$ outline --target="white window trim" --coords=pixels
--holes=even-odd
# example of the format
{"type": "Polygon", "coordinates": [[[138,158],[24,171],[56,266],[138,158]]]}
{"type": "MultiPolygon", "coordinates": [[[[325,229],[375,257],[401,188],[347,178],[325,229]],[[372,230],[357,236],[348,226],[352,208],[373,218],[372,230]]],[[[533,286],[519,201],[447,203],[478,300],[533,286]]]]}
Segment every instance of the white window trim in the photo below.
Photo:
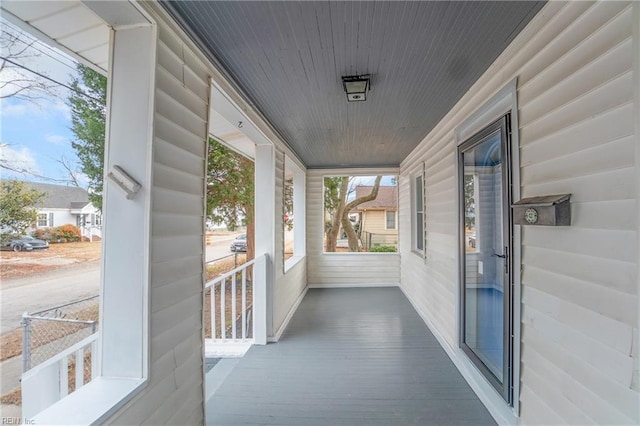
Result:
{"type": "Polygon", "coordinates": [[[411,208],[411,251],[416,255],[426,259],[426,217],[425,213],[426,207],[425,203],[426,199],[425,194],[425,174],[424,163],[421,163],[420,169],[410,174],[411,208]],[[422,178],[422,220],[423,224],[422,241],[423,248],[419,249],[417,245],[418,243],[417,228],[417,216],[416,179],[420,177],[422,178]]]}
{"type": "Polygon", "coordinates": [[[324,231],[325,227],[324,204],[324,182],[326,177],[375,176],[379,175],[386,176],[395,176],[399,179],[400,172],[399,168],[384,168],[380,169],[372,168],[356,168],[352,169],[325,169],[321,177],[321,194],[322,199],[320,204],[321,208],[320,221],[320,225],[317,231],[319,234],[319,251],[321,256],[354,256],[399,255],[399,252],[326,252],[324,245],[324,231]]]}
{"type": "MultiPolygon", "coordinates": [[[[293,196],[294,232],[294,241],[293,256],[284,261],[284,275],[306,257],[306,174],[300,167],[285,154],[284,168],[293,172],[293,187],[294,191],[293,196]]],[[[283,182],[283,208],[284,206],[284,180],[283,182]]],[[[283,249],[284,247],[284,236],[283,237],[283,249]]],[[[282,230],[284,234],[284,225],[282,230]]],[[[284,258],[284,249],[283,251],[283,260],[284,258]]]]}
{"type": "Polygon", "coordinates": [[[36,221],[36,228],[44,228],[49,227],[49,212],[45,212],[47,213],[38,213],[38,215],[36,221]],[[41,220],[40,221],[40,217],[44,215],[45,217],[45,221],[44,219],[45,224],[43,225],[40,224],[41,220]]]}
{"type": "MultiPolygon", "coordinates": [[[[514,224],[513,233],[512,262],[514,310],[513,314],[514,332],[513,375],[513,392],[514,398],[513,407],[509,406],[466,355],[458,345],[454,350],[455,362],[461,372],[474,391],[479,397],[495,418],[506,419],[514,424],[519,414],[520,377],[521,307],[521,245],[522,239],[520,226],[514,224]]],[[[512,200],[517,201],[520,197],[520,183],[519,134],[517,92],[517,76],[507,84],[481,106],[455,129],[456,147],[460,145],[470,137],[507,113],[511,111],[511,132],[512,200]]],[[[461,313],[460,298],[460,288],[461,276],[456,274],[456,324],[455,328],[456,342],[460,342],[461,313]]],[[[454,152],[456,168],[456,188],[460,188],[460,177],[457,148],[454,152]]],[[[460,212],[460,197],[456,196],[456,211],[460,212]]],[[[459,250],[456,250],[456,265],[461,263],[459,250]]],[[[463,237],[457,225],[457,242],[463,237]]]]}
{"type": "MultiPolygon", "coordinates": [[[[145,237],[144,260],[139,267],[143,282],[141,292],[135,298],[140,300],[139,305],[127,310],[105,301],[105,287],[109,290],[109,298],[113,300],[113,294],[121,290],[109,284],[118,280],[105,278],[106,271],[118,270],[121,265],[112,261],[107,264],[104,256],[102,262],[102,277],[100,311],[104,313],[107,308],[112,312],[120,310],[120,318],[111,322],[111,336],[117,335],[120,326],[128,324],[127,329],[133,330],[140,335],[140,339],[123,338],[130,344],[122,348],[138,353],[139,358],[125,364],[118,361],[110,363],[109,371],[105,371],[105,347],[113,347],[113,342],[109,343],[104,331],[108,323],[102,325],[98,342],[98,376],[81,388],[60,400],[33,417],[34,424],[99,424],[105,421],[147,386],[149,374],[149,263],[150,259],[151,173],[150,167],[134,171],[144,177],[137,202],[144,203],[143,214],[146,218],[144,231],[145,237]]],[[[122,19],[125,15],[138,24],[124,27],[114,26],[110,38],[107,123],[113,123],[111,99],[115,87],[112,80],[114,59],[115,32],[140,29],[147,29],[149,38],[141,39],[130,34],[127,41],[122,41],[121,45],[129,45],[129,52],[136,47],[131,39],[138,40],[142,46],[146,40],[153,40],[153,46],[145,45],[145,51],[150,53],[145,63],[149,68],[139,67],[134,74],[124,73],[119,77],[120,81],[132,80],[143,81],[147,84],[137,84],[139,94],[144,93],[150,109],[141,112],[148,120],[138,121],[137,133],[144,132],[147,138],[145,148],[147,155],[144,166],[151,166],[152,123],[154,112],[155,75],[157,30],[154,20],[143,10],[129,2],[116,2],[96,5],[94,12],[108,23],[115,19],[122,19]]],[[[105,180],[104,196],[106,210],[110,192],[114,198],[122,194],[105,180]]],[[[107,125],[105,153],[109,152],[111,126],[107,125]]],[[[108,217],[103,218],[104,228],[108,233],[108,217]]],[[[117,244],[105,238],[105,249],[108,243],[117,244]]],[[[111,166],[111,162],[105,160],[105,168],[111,166]]],[[[119,92],[127,92],[127,88],[121,87],[119,92]]],[[[135,123],[137,120],[125,120],[135,123]]],[[[90,1],[86,6],[92,6],[90,1]]]]}
{"type": "Polygon", "coordinates": [[[398,211],[396,210],[385,210],[385,221],[384,219],[385,225],[385,230],[398,230],[398,211]],[[391,212],[395,213],[394,214],[394,226],[395,227],[391,228],[388,227],[387,214],[391,212]]]}

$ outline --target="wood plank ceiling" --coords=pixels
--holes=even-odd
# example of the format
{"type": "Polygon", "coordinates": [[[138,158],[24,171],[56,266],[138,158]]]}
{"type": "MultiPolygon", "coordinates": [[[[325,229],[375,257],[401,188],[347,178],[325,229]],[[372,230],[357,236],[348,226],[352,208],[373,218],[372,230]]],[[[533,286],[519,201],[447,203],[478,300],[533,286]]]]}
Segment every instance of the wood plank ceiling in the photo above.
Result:
{"type": "Polygon", "coordinates": [[[218,63],[307,165],[312,168],[397,166],[462,96],[540,9],[543,2],[218,2],[169,1],[163,4],[213,60],[218,63]],[[342,75],[371,74],[371,90],[366,101],[348,103],[341,82],[342,75]]]}

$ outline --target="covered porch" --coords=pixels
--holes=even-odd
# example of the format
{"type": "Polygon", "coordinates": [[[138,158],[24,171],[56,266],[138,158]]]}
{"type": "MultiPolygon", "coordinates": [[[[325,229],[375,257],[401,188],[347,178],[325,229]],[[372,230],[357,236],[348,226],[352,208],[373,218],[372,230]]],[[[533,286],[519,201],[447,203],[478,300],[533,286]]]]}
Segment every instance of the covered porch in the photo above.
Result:
{"type": "MultiPolygon", "coordinates": [[[[71,394],[60,394],[68,368],[53,366],[45,378],[55,394],[40,398],[29,417],[42,424],[487,424],[631,424],[640,422],[638,212],[640,161],[640,3],[636,2],[152,2],[3,2],[2,11],[29,30],[81,57],[109,76],[108,139],[105,154],[104,260],[102,270],[102,328],[95,338],[96,370],[92,380],[71,394]],[[251,347],[243,358],[222,361],[206,373],[204,250],[208,138],[214,137],[255,161],[256,229],[251,321],[231,319],[234,340],[252,323],[251,347]],[[334,253],[323,250],[325,177],[395,175],[398,189],[398,251],[393,253],[334,253]],[[553,194],[571,194],[571,226],[557,227],[513,223],[511,201],[553,194]],[[284,179],[293,178],[296,226],[293,258],[284,258],[284,179]],[[366,102],[347,102],[342,78],[368,76],[371,85],[366,102]],[[501,297],[499,323],[467,299],[486,290],[501,297]],[[497,360],[479,358],[497,348],[480,348],[486,328],[501,339],[497,360]],[[496,133],[498,143],[473,152],[475,139],[496,133]],[[480,168],[490,168],[496,180],[480,182],[480,168]],[[81,35],[94,20],[96,40],[81,35]],[[496,202],[484,210],[481,194],[496,202]],[[464,217],[478,207],[473,226],[464,217]]],[[[40,377],[31,389],[43,394],[40,377]]]]}
{"type": "Polygon", "coordinates": [[[425,425],[455,424],[484,425],[495,424],[493,419],[400,289],[396,287],[309,289],[278,343],[252,347],[243,358],[223,361],[206,374],[206,418],[209,425],[261,424],[286,425],[425,425]]]}

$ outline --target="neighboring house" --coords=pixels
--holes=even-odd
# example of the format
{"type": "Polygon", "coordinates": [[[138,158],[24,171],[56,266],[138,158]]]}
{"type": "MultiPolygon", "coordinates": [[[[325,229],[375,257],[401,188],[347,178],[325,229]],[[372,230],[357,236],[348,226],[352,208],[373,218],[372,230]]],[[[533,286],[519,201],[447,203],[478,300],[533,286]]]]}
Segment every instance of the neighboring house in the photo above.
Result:
{"type": "Polygon", "coordinates": [[[80,229],[82,236],[90,238],[95,237],[101,237],[101,231],[102,219],[100,211],[89,201],[88,193],[84,188],[31,182],[26,182],[30,187],[39,191],[47,193],[42,203],[38,208],[38,215],[34,228],[37,229],[53,227],[69,224],[75,225],[80,229]]]}
{"type": "MultiPolygon", "coordinates": [[[[360,236],[363,246],[368,249],[373,246],[378,246],[387,245],[397,247],[398,239],[397,213],[398,199],[398,186],[380,186],[376,199],[359,205],[353,212],[360,214],[360,236]]],[[[355,197],[357,198],[365,196],[371,193],[373,186],[366,186],[362,185],[356,187],[355,197]]]]}

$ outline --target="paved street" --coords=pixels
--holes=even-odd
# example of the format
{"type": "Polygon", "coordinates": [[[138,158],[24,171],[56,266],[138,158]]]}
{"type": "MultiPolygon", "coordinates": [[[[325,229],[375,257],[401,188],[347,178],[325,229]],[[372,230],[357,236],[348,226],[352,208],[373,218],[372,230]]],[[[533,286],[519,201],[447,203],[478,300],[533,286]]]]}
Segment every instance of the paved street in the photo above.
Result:
{"type": "MultiPolygon", "coordinates": [[[[100,262],[91,262],[85,264],[56,270],[39,275],[28,277],[4,280],[1,285],[1,332],[3,333],[19,327],[21,316],[25,311],[33,312],[93,295],[98,294],[100,283],[100,262]]],[[[207,262],[230,254],[229,245],[238,234],[213,237],[213,245],[207,246],[206,255],[207,262]]]]}
{"type": "MultiPolygon", "coordinates": [[[[54,270],[46,273],[23,278],[5,279],[0,283],[1,329],[2,334],[19,327],[22,315],[25,311],[33,312],[94,295],[99,293],[100,281],[100,261],[96,261],[54,270]]],[[[21,372],[21,357],[16,357],[1,363],[0,394],[8,392],[18,386],[21,372]]],[[[229,248],[231,242],[240,232],[232,235],[214,236],[212,244],[206,247],[206,260],[211,261],[228,255],[232,253],[229,248]]],[[[2,414],[20,412],[13,406],[1,406],[2,414]]]]}
{"type": "Polygon", "coordinates": [[[230,251],[230,243],[239,235],[244,232],[239,232],[232,235],[217,235],[212,237],[212,244],[207,246],[206,251],[206,261],[208,262],[234,253],[230,251]]]}
{"type": "Polygon", "coordinates": [[[32,312],[45,309],[86,297],[98,294],[100,279],[100,262],[96,261],[77,266],[52,271],[45,274],[28,277],[7,280],[3,280],[1,287],[2,295],[1,332],[3,333],[19,327],[21,316],[25,311],[32,312]]]}

